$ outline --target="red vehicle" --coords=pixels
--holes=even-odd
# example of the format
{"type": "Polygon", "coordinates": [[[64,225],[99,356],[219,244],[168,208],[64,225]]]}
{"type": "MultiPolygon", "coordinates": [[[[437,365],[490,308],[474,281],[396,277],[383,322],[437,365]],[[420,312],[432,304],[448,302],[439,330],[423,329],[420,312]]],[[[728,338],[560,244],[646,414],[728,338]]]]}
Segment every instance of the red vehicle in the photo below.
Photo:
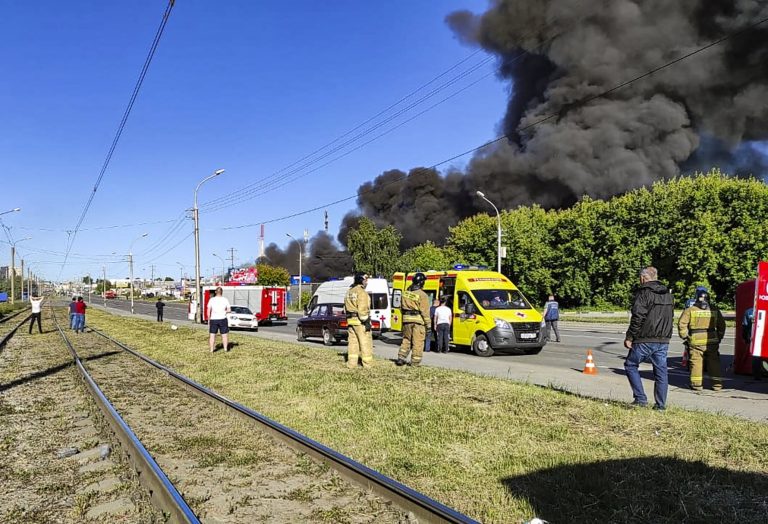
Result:
{"type": "MultiPolygon", "coordinates": [[[[329,346],[348,339],[348,325],[344,305],[339,303],[330,303],[326,304],[315,304],[308,313],[297,321],[297,341],[304,341],[310,337],[321,337],[325,345],[329,346]]],[[[376,319],[371,319],[372,334],[375,338],[381,334],[381,322],[376,319]]]]}
{"type": "Polygon", "coordinates": [[[118,296],[117,295],[115,291],[110,289],[105,292],[105,298],[110,299],[114,299],[118,296]]]}
{"type": "MultiPolygon", "coordinates": [[[[255,315],[260,325],[269,324],[273,322],[287,322],[286,301],[286,289],[282,287],[276,287],[229,284],[225,284],[221,286],[223,290],[223,296],[229,300],[230,304],[248,307],[255,315]]],[[[204,286],[203,291],[203,305],[202,322],[207,322],[207,306],[209,298],[213,295],[217,286],[204,286]]]]}

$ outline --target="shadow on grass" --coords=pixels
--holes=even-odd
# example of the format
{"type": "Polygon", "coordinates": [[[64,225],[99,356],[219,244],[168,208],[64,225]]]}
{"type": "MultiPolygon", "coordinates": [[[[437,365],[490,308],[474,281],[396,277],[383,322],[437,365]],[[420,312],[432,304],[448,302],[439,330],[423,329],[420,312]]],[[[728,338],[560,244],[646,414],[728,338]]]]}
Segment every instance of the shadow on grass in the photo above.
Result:
{"type": "Polygon", "coordinates": [[[515,496],[528,498],[537,517],[553,522],[585,523],[608,522],[659,523],[768,522],[768,476],[763,474],[740,472],[709,466],[701,462],[693,462],[667,457],[646,457],[561,466],[532,473],[503,479],[503,484],[515,496]]]}
{"type": "MultiPolygon", "coordinates": [[[[0,392],[1,392],[31,381],[48,376],[53,375],[69,367],[74,365],[74,361],[67,361],[67,362],[21,377],[6,384],[0,384],[0,392]]],[[[123,351],[111,351],[85,358],[80,359],[84,362],[94,360],[117,354],[121,354],[123,351]]]]}

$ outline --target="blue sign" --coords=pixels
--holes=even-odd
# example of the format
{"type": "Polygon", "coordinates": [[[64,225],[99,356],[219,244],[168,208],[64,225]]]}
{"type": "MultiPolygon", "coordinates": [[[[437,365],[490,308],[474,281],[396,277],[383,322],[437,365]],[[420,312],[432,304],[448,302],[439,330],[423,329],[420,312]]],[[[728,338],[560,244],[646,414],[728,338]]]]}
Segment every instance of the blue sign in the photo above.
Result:
{"type": "MultiPolygon", "coordinates": [[[[291,275],[290,280],[290,284],[293,285],[298,285],[299,283],[298,275],[291,275]]],[[[311,279],[310,277],[306,275],[302,275],[301,282],[302,280],[302,284],[307,284],[311,283],[311,279]]]]}

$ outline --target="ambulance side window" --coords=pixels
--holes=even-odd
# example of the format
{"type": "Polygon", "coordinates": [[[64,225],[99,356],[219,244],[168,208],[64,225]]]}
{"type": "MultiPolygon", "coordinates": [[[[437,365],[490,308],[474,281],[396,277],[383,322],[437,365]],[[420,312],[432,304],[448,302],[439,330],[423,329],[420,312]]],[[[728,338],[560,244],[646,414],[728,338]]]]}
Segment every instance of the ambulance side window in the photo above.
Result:
{"type": "Polygon", "coordinates": [[[401,308],[401,300],[402,294],[401,290],[393,290],[392,297],[392,307],[395,308],[401,308]]]}
{"type": "Polygon", "coordinates": [[[465,292],[459,292],[458,295],[459,303],[459,307],[461,311],[467,314],[472,314],[477,312],[477,307],[469,294],[465,292]]]}

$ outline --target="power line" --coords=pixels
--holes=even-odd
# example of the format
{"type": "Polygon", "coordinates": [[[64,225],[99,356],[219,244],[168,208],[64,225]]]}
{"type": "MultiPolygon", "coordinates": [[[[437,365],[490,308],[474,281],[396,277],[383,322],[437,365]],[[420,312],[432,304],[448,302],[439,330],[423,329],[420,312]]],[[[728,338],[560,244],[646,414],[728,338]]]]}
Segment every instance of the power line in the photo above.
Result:
{"type": "MultiPolygon", "coordinates": [[[[664,64],[594,95],[585,98],[579,101],[571,103],[559,111],[550,113],[527,125],[517,130],[516,133],[520,133],[546,122],[556,117],[562,116],[564,110],[568,111],[578,107],[582,107],[595,100],[606,96],[669,67],[718,45],[728,40],[739,36],[767,22],[768,18],[764,18],[739,30],[728,34],[706,45],[696,49],[664,64]]],[[[243,225],[221,228],[222,230],[239,229],[253,227],[285,220],[306,214],[356,198],[361,194],[370,193],[375,189],[371,187],[370,189],[330,202],[322,204],[312,208],[285,216],[243,225]]],[[[418,169],[426,171],[431,170],[492,145],[504,139],[511,138],[507,133],[496,138],[427,167],[418,169]]],[[[409,175],[405,174],[376,188],[376,190],[402,181],[409,175]]]]}
{"type": "Polygon", "coordinates": [[[78,232],[86,216],[105,174],[124,129],[134,104],[136,100],[166,25],[175,2],[175,0],[169,0],[161,22],[150,48],[141,71],[119,125],[96,181],[72,234],[68,242],[64,261],[59,273],[59,279],[65,267],[78,232]]]}

